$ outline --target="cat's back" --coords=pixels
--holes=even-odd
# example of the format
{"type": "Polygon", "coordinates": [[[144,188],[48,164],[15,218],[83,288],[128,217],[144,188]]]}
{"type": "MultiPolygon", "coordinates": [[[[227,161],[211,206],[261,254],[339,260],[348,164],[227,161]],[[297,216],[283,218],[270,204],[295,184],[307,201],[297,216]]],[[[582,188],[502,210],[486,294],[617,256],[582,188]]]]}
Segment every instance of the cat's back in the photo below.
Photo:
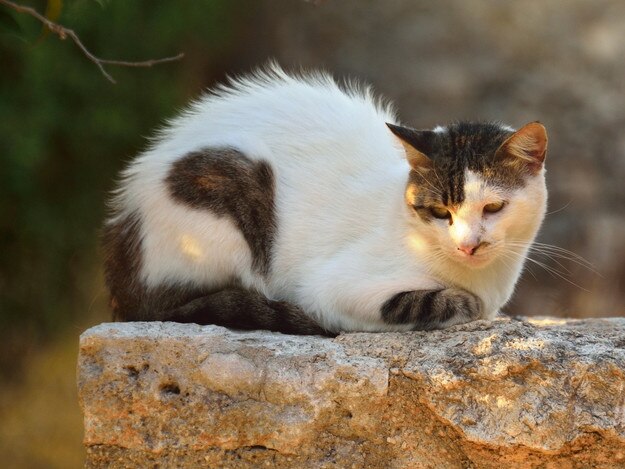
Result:
{"type": "Polygon", "coordinates": [[[351,156],[362,148],[387,147],[391,138],[383,123],[395,121],[394,113],[390,106],[376,99],[369,88],[353,83],[338,84],[331,76],[322,73],[290,75],[275,65],[266,69],[232,81],[211,91],[194,103],[178,117],[169,122],[156,140],[151,150],[138,159],[137,163],[154,161],[173,160],[191,151],[207,147],[227,147],[236,148],[252,158],[265,160],[279,165],[286,156],[292,161],[309,160],[311,154],[336,158],[351,156]]]}
{"type": "MultiPolygon", "coordinates": [[[[351,220],[360,211],[348,205],[352,199],[347,192],[361,190],[374,198],[363,174],[377,174],[386,156],[399,157],[385,122],[395,122],[391,109],[376,100],[368,89],[351,85],[340,86],[329,76],[322,74],[292,76],[274,67],[234,81],[208,93],[162,129],[149,148],[132,162],[122,174],[121,183],[112,201],[113,212],[105,227],[105,246],[109,278],[119,278],[114,268],[117,264],[136,273],[137,281],[151,289],[174,283],[214,288],[237,279],[248,287],[266,291],[265,277],[278,250],[291,253],[289,246],[311,244],[301,233],[312,233],[321,221],[329,242],[335,232],[339,239],[346,237],[343,225],[358,226],[358,220],[351,220]]],[[[139,288],[132,283],[111,289],[119,302],[126,290],[139,288]]]]}
{"type": "MultiPolygon", "coordinates": [[[[287,211],[294,210],[304,200],[310,213],[325,211],[328,204],[333,206],[337,217],[342,214],[337,202],[350,198],[336,191],[362,191],[375,198],[370,189],[387,171],[404,170],[403,154],[385,124],[397,121],[391,106],[376,98],[369,88],[353,83],[338,84],[331,76],[320,72],[296,75],[288,74],[274,64],[267,69],[236,79],[209,92],[161,129],[148,150],[135,158],[122,174],[122,182],[114,200],[116,211],[127,213],[138,211],[160,217],[171,195],[171,174],[177,165],[186,167],[185,171],[190,177],[194,171],[198,177],[217,162],[232,172],[251,164],[266,164],[276,191],[275,202],[287,211]],[[194,154],[196,164],[186,164],[194,154]],[[198,153],[210,154],[210,157],[198,158],[198,153]]],[[[343,211],[353,213],[352,207],[345,206],[343,211]]]]}

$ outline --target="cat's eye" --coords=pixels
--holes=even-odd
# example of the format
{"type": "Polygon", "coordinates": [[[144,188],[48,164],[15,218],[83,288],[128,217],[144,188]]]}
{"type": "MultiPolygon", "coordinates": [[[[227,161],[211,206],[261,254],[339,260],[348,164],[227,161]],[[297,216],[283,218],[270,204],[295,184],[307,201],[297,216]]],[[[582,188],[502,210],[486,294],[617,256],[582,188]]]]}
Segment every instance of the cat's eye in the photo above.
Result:
{"type": "Polygon", "coordinates": [[[499,201],[501,202],[490,203],[484,206],[483,211],[486,213],[495,213],[500,211],[505,206],[505,202],[503,201],[499,201]]]}
{"type": "Polygon", "coordinates": [[[447,219],[451,218],[451,214],[450,211],[443,207],[437,206],[433,206],[429,208],[430,212],[435,218],[440,219],[447,219]]]}

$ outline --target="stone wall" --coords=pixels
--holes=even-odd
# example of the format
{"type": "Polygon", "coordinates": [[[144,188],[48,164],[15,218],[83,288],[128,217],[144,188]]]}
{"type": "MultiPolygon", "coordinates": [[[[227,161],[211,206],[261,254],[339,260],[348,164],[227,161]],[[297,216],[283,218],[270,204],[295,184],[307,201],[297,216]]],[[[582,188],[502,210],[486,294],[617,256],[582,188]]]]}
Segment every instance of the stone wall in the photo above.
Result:
{"type": "Polygon", "coordinates": [[[301,468],[612,468],[625,467],[625,319],[570,321],[555,319],[502,319],[492,322],[480,321],[443,331],[402,333],[344,334],[335,339],[292,336],[266,332],[237,332],[215,326],[182,325],[173,323],[123,323],[99,325],[81,334],[78,373],[80,400],[84,414],[87,467],[158,467],[301,468]]]}

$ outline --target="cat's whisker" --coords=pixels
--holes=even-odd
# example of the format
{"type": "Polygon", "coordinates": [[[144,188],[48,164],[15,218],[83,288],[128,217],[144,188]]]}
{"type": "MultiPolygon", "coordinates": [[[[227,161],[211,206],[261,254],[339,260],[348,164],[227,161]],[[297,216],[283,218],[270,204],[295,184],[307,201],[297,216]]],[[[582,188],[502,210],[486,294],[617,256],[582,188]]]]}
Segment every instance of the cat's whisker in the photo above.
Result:
{"type": "MultiPolygon", "coordinates": [[[[518,261],[519,254],[517,253],[512,253],[505,250],[501,253],[502,258],[501,256],[502,261],[508,265],[506,262],[507,261],[515,262],[518,261]],[[512,254],[515,254],[515,257],[512,257],[512,254]]],[[[537,280],[537,278],[534,272],[531,268],[531,266],[526,264],[525,267],[535,280],[537,280]]],[[[509,266],[513,269],[514,269],[514,265],[509,266]]]]}
{"type": "Polygon", "coordinates": [[[547,216],[557,213],[566,209],[571,203],[571,201],[569,201],[562,207],[553,211],[546,213],[545,217],[546,216],[547,216]]]}
{"type": "MultiPolygon", "coordinates": [[[[500,258],[501,262],[511,271],[515,270],[515,265],[512,263],[516,260],[514,258],[510,258],[506,252],[503,252],[501,257],[500,258]]],[[[534,279],[537,280],[537,279],[534,273],[529,266],[525,266],[534,279]]]]}
{"type": "Polygon", "coordinates": [[[449,258],[448,254],[444,252],[441,248],[437,246],[432,252],[427,254],[427,261],[429,265],[433,265],[449,261],[449,258]]]}
{"type": "Polygon", "coordinates": [[[538,242],[531,243],[525,242],[521,242],[517,241],[517,243],[525,245],[534,246],[543,248],[560,252],[562,252],[584,261],[587,262],[583,257],[578,254],[574,252],[558,246],[550,244],[538,242]]]}
{"type": "Polygon", "coordinates": [[[566,260],[585,268],[597,275],[602,276],[595,268],[594,265],[582,257],[573,252],[560,247],[547,244],[539,243],[532,244],[520,242],[507,242],[506,244],[510,246],[526,248],[531,252],[545,256],[562,267],[567,270],[556,258],[566,260]]]}
{"type": "Polygon", "coordinates": [[[448,259],[448,257],[445,252],[441,249],[437,247],[431,252],[427,254],[427,258],[429,262],[444,261],[448,259]]]}
{"type": "Polygon", "coordinates": [[[556,253],[562,256],[568,256],[572,260],[576,260],[582,263],[587,265],[589,268],[594,266],[587,260],[581,256],[574,252],[554,245],[539,242],[531,243],[520,241],[512,241],[507,241],[506,243],[507,245],[523,247],[542,251],[556,254],[556,253]]]}
{"type": "MultiPolygon", "coordinates": [[[[558,259],[558,257],[563,258],[565,257],[561,256],[558,256],[554,254],[550,254],[542,251],[533,249],[530,246],[530,252],[541,255],[545,257],[551,261],[559,266],[568,275],[572,275],[572,272],[563,264],[558,259]]],[[[564,258],[569,260],[571,260],[568,258],[564,258]]]]}
{"type": "Polygon", "coordinates": [[[586,292],[590,291],[569,279],[562,273],[555,269],[537,260],[527,256],[527,260],[534,263],[538,265],[554,276],[558,277],[572,285],[586,292]]]}
{"type": "Polygon", "coordinates": [[[571,256],[573,258],[577,259],[582,262],[592,265],[591,263],[584,258],[578,254],[572,251],[562,248],[558,246],[542,243],[533,243],[533,246],[538,247],[542,249],[551,251],[558,252],[571,256]]]}
{"type": "Polygon", "coordinates": [[[425,182],[431,190],[433,194],[437,196],[440,199],[442,195],[439,187],[436,187],[428,178],[422,177],[420,182],[425,182]]]}
{"type": "Polygon", "coordinates": [[[442,182],[438,173],[438,171],[434,170],[433,173],[441,186],[441,187],[445,187],[444,186],[442,182]]]}
{"type": "Polygon", "coordinates": [[[547,255],[543,253],[539,253],[556,264],[568,275],[572,275],[572,273],[570,269],[569,269],[557,259],[553,256],[547,255]]]}
{"type": "MultiPolygon", "coordinates": [[[[566,277],[571,274],[570,272],[566,273],[560,271],[555,268],[548,265],[531,257],[527,256],[527,261],[531,262],[538,266],[542,268],[552,276],[557,277],[578,288],[584,291],[589,292],[589,290],[583,287],[566,277]]],[[[511,250],[506,251],[521,257],[521,254],[515,252],[511,250]]]]}
{"type": "Polygon", "coordinates": [[[592,265],[578,260],[569,256],[558,253],[542,251],[537,249],[530,249],[530,252],[543,256],[547,258],[561,266],[565,268],[562,263],[557,260],[559,259],[567,261],[584,268],[596,275],[602,276],[592,265]]]}

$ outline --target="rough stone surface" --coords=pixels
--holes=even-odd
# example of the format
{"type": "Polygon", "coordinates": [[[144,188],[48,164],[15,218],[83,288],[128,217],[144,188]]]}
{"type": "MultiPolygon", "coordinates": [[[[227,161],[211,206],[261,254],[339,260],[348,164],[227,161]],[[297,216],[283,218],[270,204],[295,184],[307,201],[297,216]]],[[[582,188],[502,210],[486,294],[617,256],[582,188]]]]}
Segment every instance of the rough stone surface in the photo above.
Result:
{"type": "Polygon", "coordinates": [[[151,467],[404,468],[625,468],[625,319],[573,321],[546,319],[480,321],[442,331],[405,333],[345,334],[335,339],[292,336],[266,332],[238,332],[219,327],[158,323],[101,324],[81,335],[78,377],[81,404],[84,414],[87,467],[151,467]]]}

